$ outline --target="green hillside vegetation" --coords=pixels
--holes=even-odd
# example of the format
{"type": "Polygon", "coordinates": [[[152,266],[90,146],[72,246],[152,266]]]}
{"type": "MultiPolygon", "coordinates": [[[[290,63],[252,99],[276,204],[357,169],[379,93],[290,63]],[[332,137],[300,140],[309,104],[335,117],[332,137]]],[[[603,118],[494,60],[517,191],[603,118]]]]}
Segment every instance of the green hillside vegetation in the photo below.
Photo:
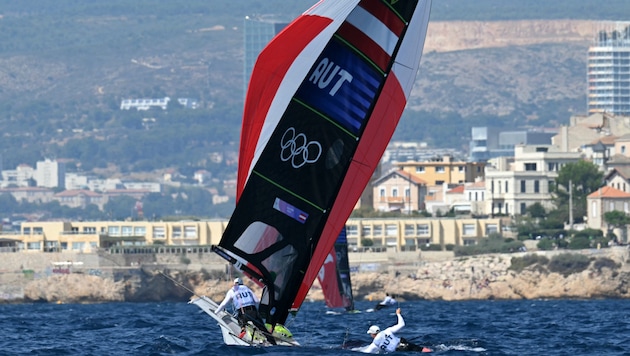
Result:
{"type": "MultiPolygon", "coordinates": [[[[242,27],[244,16],[275,13],[286,21],[308,8],[314,1],[257,0],[164,2],[155,0],[90,2],[71,0],[37,1],[4,1],[0,10],[0,129],[3,133],[0,148],[4,169],[11,169],[22,163],[33,164],[44,157],[73,159],[70,169],[88,171],[114,163],[122,172],[151,170],[172,167],[187,171],[210,169],[218,179],[234,174],[234,166],[212,163],[208,156],[212,152],[236,151],[243,101],[243,38],[242,27]],[[172,97],[190,97],[200,101],[201,109],[185,111],[173,103],[168,111],[152,110],[147,112],[123,111],[119,109],[122,98],[172,97]],[[143,119],[155,119],[147,124],[143,119]]],[[[438,146],[464,147],[472,125],[503,125],[520,123],[536,114],[539,119],[527,124],[541,124],[568,119],[567,107],[579,110],[585,97],[564,99],[537,98],[533,102],[516,103],[514,118],[506,123],[506,118],[476,113],[461,114],[448,108],[437,112],[406,112],[395,138],[407,140],[425,140],[438,146]]],[[[588,18],[620,20],[619,15],[630,13],[630,2],[614,0],[604,6],[593,0],[547,2],[540,0],[526,2],[445,0],[433,2],[432,21],[459,20],[572,19],[588,18]]],[[[496,60],[513,53],[514,49],[487,51],[467,51],[445,55],[427,54],[423,86],[434,86],[437,95],[451,99],[450,105],[468,106],[483,105],[483,99],[472,96],[477,90],[456,88],[449,76],[430,76],[434,69],[444,65],[444,60],[457,62],[459,56],[488,56],[489,60],[496,60]]],[[[487,78],[488,87],[478,92],[494,91],[515,101],[493,78],[487,78]]],[[[566,64],[573,75],[583,78],[584,64],[583,59],[566,64]]],[[[549,48],[529,48],[530,53],[547,53],[549,48]]]]}

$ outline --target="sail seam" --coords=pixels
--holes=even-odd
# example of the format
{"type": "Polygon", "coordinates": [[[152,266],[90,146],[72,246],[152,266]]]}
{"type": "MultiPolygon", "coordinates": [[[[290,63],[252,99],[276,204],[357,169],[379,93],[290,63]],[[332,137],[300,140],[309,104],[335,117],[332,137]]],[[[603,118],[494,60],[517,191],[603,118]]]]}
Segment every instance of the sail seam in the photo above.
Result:
{"type": "Polygon", "coordinates": [[[269,178],[254,170],[252,173],[255,174],[266,181],[284,191],[301,200],[319,210],[323,213],[325,213],[325,210],[314,203],[308,200],[288,189],[275,182],[269,178]]]}
{"type": "Polygon", "coordinates": [[[385,72],[371,59],[349,42],[344,39],[337,34],[333,36],[345,44],[353,51],[363,58],[382,75],[385,75],[385,72]]]}
{"type": "Polygon", "coordinates": [[[295,98],[295,97],[291,99],[296,102],[315,113],[316,114],[332,124],[351,137],[357,140],[357,136],[353,134],[342,126],[337,123],[322,113],[311,106],[300,100],[300,99],[295,98]]]}

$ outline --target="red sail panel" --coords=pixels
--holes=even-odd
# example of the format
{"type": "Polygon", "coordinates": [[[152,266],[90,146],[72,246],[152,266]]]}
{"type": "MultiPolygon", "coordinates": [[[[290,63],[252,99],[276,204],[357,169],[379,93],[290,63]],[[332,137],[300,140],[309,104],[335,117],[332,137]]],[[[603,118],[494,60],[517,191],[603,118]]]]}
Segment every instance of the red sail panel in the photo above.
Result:
{"type": "Polygon", "coordinates": [[[368,183],[381,158],[398,123],[406,103],[406,98],[395,76],[390,74],[372,115],[381,119],[366,127],[349,170],[344,180],[339,195],[345,199],[339,199],[330,212],[330,216],[325,226],[317,249],[306,272],[293,304],[293,308],[297,309],[303,302],[317,274],[327,255],[324,251],[329,251],[334,247],[335,239],[323,238],[327,236],[336,236],[344,226],[354,207],[368,183]]]}
{"type": "Polygon", "coordinates": [[[283,31],[266,46],[258,57],[253,71],[251,75],[245,102],[240,143],[236,196],[237,203],[252,167],[256,149],[260,145],[259,137],[270,107],[289,68],[293,63],[295,59],[322,29],[329,25],[331,20],[326,18],[314,16],[303,16],[299,17],[286,27],[291,31],[283,31]]]}
{"type": "Polygon", "coordinates": [[[343,298],[339,287],[337,271],[337,264],[335,251],[333,250],[327,255],[323,264],[318,274],[318,281],[322,289],[326,305],[331,308],[338,308],[345,307],[343,298]]]}

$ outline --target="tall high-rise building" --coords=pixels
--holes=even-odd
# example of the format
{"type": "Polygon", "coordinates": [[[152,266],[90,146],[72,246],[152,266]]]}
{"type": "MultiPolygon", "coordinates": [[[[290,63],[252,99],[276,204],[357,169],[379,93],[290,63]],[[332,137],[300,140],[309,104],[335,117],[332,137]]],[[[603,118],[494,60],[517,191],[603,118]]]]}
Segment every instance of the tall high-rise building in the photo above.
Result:
{"type": "Polygon", "coordinates": [[[246,16],[244,22],[244,44],[245,48],[244,53],[244,94],[246,94],[249,81],[254,65],[259,54],[272,38],[289,24],[286,22],[282,22],[266,17],[252,17],[246,16]]]}
{"type": "Polygon", "coordinates": [[[588,92],[587,105],[589,114],[598,113],[608,113],[623,116],[630,116],[630,22],[617,22],[602,25],[603,29],[598,32],[594,44],[588,49],[588,92]]]}

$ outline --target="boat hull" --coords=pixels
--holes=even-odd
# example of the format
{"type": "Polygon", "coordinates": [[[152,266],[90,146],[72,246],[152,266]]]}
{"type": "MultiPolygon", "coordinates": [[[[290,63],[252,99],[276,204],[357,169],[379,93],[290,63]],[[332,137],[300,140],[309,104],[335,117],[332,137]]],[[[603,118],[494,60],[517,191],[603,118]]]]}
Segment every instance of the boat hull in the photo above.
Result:
{"type": "MultiPolygon", "coordinates": [[[[262,335],[258,336],[255,332],[250,331],[240,338],[241,328],[236,318],[223,310],[217,314],[215,311],[219,305],[211,299],[205,296],[194,296],[189,302],[189,304],[194,304],[213,319],[215,320],[220,328],[225,345],[236,346],[273,346],[262,335]]],[[[299,346],[300,344],[292,338],[287,338],[273,333],[277,346],[299,346]]],[[[286,330],[279,324],[276,328],[280,327],[286,330]]]]}

